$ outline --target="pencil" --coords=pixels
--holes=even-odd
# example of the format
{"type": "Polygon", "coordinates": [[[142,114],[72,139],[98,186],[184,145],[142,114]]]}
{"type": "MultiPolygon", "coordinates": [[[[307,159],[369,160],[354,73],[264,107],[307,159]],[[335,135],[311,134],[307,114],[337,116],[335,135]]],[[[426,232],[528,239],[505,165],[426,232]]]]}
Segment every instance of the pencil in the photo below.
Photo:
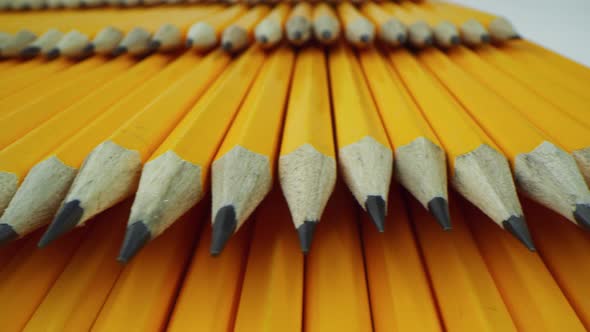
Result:
{"type": "Polygon", "coordinates": [[[541,57],[546,61],[551,63],[555,66],[559,67],[568,72],[568,74],[577,76],[581,79],[586,80],[590,80],[590,70],[589,68],[566,57],[525,39],[511,41],[510,46],[517,45],[520,47],[525,48],[541,57]]]}
{"type": "Polygon", "coordinates": [[[23,331],[33,331],[44,330],[48,332],[52,331],[79,330],[89,330],[120,273],[123,267],[112,259],[116,252],[118,242],[122,239],[124,230],[123,225],[130,205],[128,201],[119,205],[97,218],[91,230],[50,289],[26,324],[23,331]]]}
{"type": "Polygon", "coordinates": [[[130,196],[136,190],[142,164],[157,146],[173,128],[228,63],[229,58],[215,51],[194,68],[182,80],[178,81],[107,138],[89,153],[73,182],[51,225],[39,244],[42,247],[76,226],[83,226],[88,219],[130,196]],[[87,181],[91,181],[95,185],[87,186],[87,181]]]}
{"type": "Polygon", "coordinates": [[[436,219],[444,230],[452,228],[448,208],[446,165],[445,153],[438,139],[420,113],[420,111],[406,90],[397,73],[393,70],[384,56],[373,48],[359,54],[359,58],[370,88],[391,142],[394,148],[394,156],[397,179],[436,219]]]}
{"type": "Polygon", "coordinates": [[[179,294],[168,324],[168,330],[172,332],[183,332],[192,330],[196,328],[203,331],[228,331],[233,329],[238,301],[238,297],[241,291],[243,277],[250,245],[251,231],[247,224],[228,244],[221,255],[213,258],[209,253],[209,245],[211,241],[211,227],[207,224],[202,231],[183,284],[182,290],[179,294]],[[217,303],[213,307],[211,303],[217,303]]]}
{"type": "MultiPolygon", "coordinates": [[[[61,71],[70,67],[73,63],[67,60],[57,61],[52,61],[48,62],[43,59],[36,59],[29,62],[34,63],[32,67],[21,71],[17,74],[8,76],[0,83],[0,98],[10,96],[16,92],[19,91],[40,81],[45,77],[57,74],[61,71]]],[[[10,110],[4,110],[8,112],[10,110]]]]}
{"type": "Polygon", "coordinates": [[[264,48],[272,48],[283,39],[283,29],[291,7],[286,3],[280,3],[271,10],[265,18],[256,25],[254,32],[255,39],[260,46],[264,48]]]}
{"type": "Polygon", "coordinates": [[[393,157],[389,141],[359,64],[350,48],[341,45],[329,53],[329,70],[334,111],[336,138],[338,149],[338,159],[345,182],[357,201],[371,216],[374,223],[379,231],[384,231],[384,224],[386,213],[387,196],[393,171],[393,157]]]}
{"type": "Polygon", "coordinates": [[[520,331],[514,322],[490,271],[466,225],[470,220],[466,221],[458,210],[458,206],[454,203],[455,199],[451,198],[451,215],[454,227],[452,232],[445,232],[434,225],[434,220],[419,206],[418,202],[406,196],[406,207],[415,230],[415,234],[425,267],[423,268],[430,278],[433,296],[438,304],[441,319],[446,330],[453,331],[520,331]],[[467,296],[456,296],[462,294],[467,296]]]}
{"type": "Polygon", "coordinates": [[[325,54],[317,48],[305,48],[300,51],[296,60],[292,85],[289,98],[278,164],[280,185],[290,210],[293,223],[298,233],[301,249],[305,253],[309,252],[315,228],[320,220],[327,202],[333,191],[336,180],[336,168],[328,76],[325,54]]]}
{"type": "Polygon", "coordinates": [[[301,331],[302,327],[304,280],[304,257],[298,249],[297,237],[290,230],[289,211],[278,190],[274,190],[265,201],[257,214],[241,291],[235,319],[234,331],[257,331],[264,330],[273,331],[294,332],[301,331]]]}
{"type": "Polygon", "coordinates": [[[386,233],[379,233],[365,221],[361,225],[362,241],[374,329],[376,331],[413,331],[436,332],[442,331],[441,322],[439,322],[436,301],[432,296],[428,276],[422,264],[421,253],[418,248],[412,229],[413,224],[409,219],[399,189],[395,186],[391,191],[388,210],[393,212],[387,217],[390,228],[386,233]]]}
{"type": "Polygon", "coordinates": [[[294,53],[292,49],[283,46],[270,54],[243,102],[233,123],[215,156],[211,167],[212,189],[212,224],[213,232],[210,250],[212,255],[218,255],[232,235],[242,226],[244,222],[271,190],[274,176],[275,163],[282,127],[283,115],[287,99],[294,61],[294,53]]]}
{"type": "Polygon", "coordinates": [[[329,45],[338,39],[340,35],[340,22],[334,9],[330,5],[323,2],[320,2],[314,5],[313,14],[313,31],[316,40],[325,45],[329,45]]]}
{"type": "Polygon", "coordinates": [[[483,86],[455,65],[443,54],[435,50],[424,52],[419,55],[420,60],[436,75],[464,106],[466,110],[498,144],[507,155],[512,164],[519,189],[533,199],[561,214],[573,222],[585,228],[590,228],[590,192],[576,164],[574,158],[554,143],[508,103],[483,86]]]}
{"type": "Polygon", "coordinates": [[[305,274],[305,285],[303,322],[304,330],[312,332],[332,330],[337,331],[372,331],[372,325],[368,293],[364,267],[363,256],[358,229],[357,213],[352,199],[342,185],[337,185],[333,198],[327,206],[324,220],[317,228],[315,246],[306,259],[305,274]]]}
{"type": "Polygon", "coordinates": [[[510,21],[507,18],[487,13],[464,6],[452,3],[445,3],[445,5],[451,8],[460,15],[464,17],[474,18],[483,24],[487,29],[492,41],[502,43],[514,39],[520,39],[521,37],[510,21]]]}
{"type": "Polygon", "coordinates": [[[147,161],[141,176],[128,224],[128,230],[118,258],[121,262],[128,262],[150,239],[155,238],[203,197],[206,190],[209,168],[216,151],[239,106],[251,83],[263,62],[264,56],[261,51],[252,49],[231,65],[193,107],[147,161]],[[194,149],[194,138],[199,136],[200,149],[194,149]]]}
{"type": "Polygon", "coordinates": [[[346,40],[353,46],[359,48],[365,47],[373,43],[375,32],[375,26],[366,18],[351,4],[347,2],[343,2],[337,5],[337,12],[344,28],[346,40]]]}
{"type": "Polygon", "coordinates": [[[520,331],[538,331],[542,329],[550,331],[585,331],[584,327],[550,272],[539,255],[528,251],[511,238],[490,224],[485,217],[466,204],[462,204],[462,212],[469,221],[468,225],[475,240],[502,294],[504,300],[512,315],[515,324],[520,331]],[[544,319],[535,319],[542,316],[544,319]]]}
{"type": "Polygon", "coordinates": [[[198,51],[206,51],[217,45],[219,41],[221,33],[225,28],[240,17],[247,12],[247,6],[240,4],[235,4],[227,8],[208,17],[201,19],[190,27],[187,34],[186,46],[194,49],[198,51]]]}
{"type": "Polygon", "coordinates": [[[257,5],[256,6],[248,10],[248,12],[241,16],[223,30],[221,38],[221,46],[225,51],[233,53],[242,50],[250,44],[253,38],[253,31],[258,22],[262,20],[267,15],[270,9],[267,5],[257,5]]]}
{"type": "Polygon", "coordinates": [[[387,2],[382,5],[382,8],[391,15],[400,20],[407,28],[407,41],[412,47],[420,49],[434,45],[434,38],[433,33],[429,25],[424,20],[417,20],[401,6],[387,2]]]}
{"type": "Polygon", "coordinates": [[[477,20],[468,16],[462,15],[451,7],[442,2],[430,2],[422,6],[424,9],[446,18],[456,24],[459,29],[462,42],[467,45],[474,47],[491,42],[491,39],[487,29],[477,20]]]}
{"type": "Polygon", "coordinates": [[[389,54],[389,59],[419,106],[423,115],[439,138],[448,156],[451,185],[464,197],[480,209],[493,220],[520,240],[530,249],[534,251],[534,246],[528,232],[516,191],[508,161],[484,131],[470,118],[461,105],[437,80],[428,73],[408,51],[399,49],[389,54]]]}
{"type": "Polygon", "coordinates": [[[561,146],[573,156],[587,183],[590,183],[590,128],[586,126],[537,95],[526,86],[482,60],[469,50],[463,48],[446,54],[464,70],[476,78],[511,104],[531,122],[544,132],[555,142],[561,146]]]}
{"type": "Polygon", "coordinates": [[[306,2],[298,2],[291,11],[286,22],[285,27],[287,40],[293,45],[300,46],[307,42],[312,37],[312,5],[306,2]]]}
{"type": "MultiPolygon", "coordinates": [[[[165,91],[170,83],[181,79],[191,68],[199,63],[200,57],[187,54],[164,68],[144,84],[129,93],[127,97],[109,107],[91,123],[67,140],[60,139],[56,142],[63,142],[51,151],[40,151],[38,158],[44,157],[30,169],[8,206],[4,214],[0,219],[0,225],[5,224],[17,232],[18,236],[23,236],[36,228],[49,222],[57,211],[86,155],[98,144],[157,97],[161,91],[165,91]]],[[[152,64],[157,69],[164,66],[166,62],[156,62],[152,64]]]]}
{"type": "Polygon", "coordinates": [[[51,51],[63,37],[64,35],[59,29],[51,28],[44,33],[33,41],[20,51],[19,55],[23,58],[31,58],[36,56],[39,54],[46,56],[51,51]]]}
{"type": "Polygon", "coordinates": [[[399,46],[405,43],[407,39],[407,33],[405,25],[396,18],[384,10],[381,6],[370,1],[367,1],[361,7],[361,11],[366,17],[372,21],[376,28],[378,38],[383,42],[390,46],[394,47],[399,46]]]}
{"type": "Polygon", "coordinates": [[[35,40],[37,36],[32,32],[28,30],[23,29],[10,36],[11,37],[6,39],[2,42],[0,42],[0,56],[5,57],[11,57],[18,56],[22,51],[28,45],[35,40]]]}
{"type": "Polygon", "coordinates": [[[172,308],[182,280],[185,265],[189,261],[197,234],[204,217],[204,208],[201,206],[185,214],[179,222],[160,238],[154,241],[130,264],[123,271],[116,282],[103,305],[92,326],[93,331],[127,331],[135,329],[148,332],[157,332],[165,325],[168,319],[168,314],[172,308]],[[137,289],[142,289],[141,296],[137,296],[137,289]],[[128,319],[129,315],[136,318],[132,320],[128,319]],[[154,264],[155,260],[159,264],[154,264]]]}
{"type": "Polygon", "coordinates": [[[453,23],[446,19],[441,17],[434,13],[424,10],[421,5],[417,5],[407,2],[402,2],[400,5],[412,15],[427,22],[432,30],[435,43],[440,47],[445,49],[453,47],[460,43],[460,39],[458,29],[453,23]]]}

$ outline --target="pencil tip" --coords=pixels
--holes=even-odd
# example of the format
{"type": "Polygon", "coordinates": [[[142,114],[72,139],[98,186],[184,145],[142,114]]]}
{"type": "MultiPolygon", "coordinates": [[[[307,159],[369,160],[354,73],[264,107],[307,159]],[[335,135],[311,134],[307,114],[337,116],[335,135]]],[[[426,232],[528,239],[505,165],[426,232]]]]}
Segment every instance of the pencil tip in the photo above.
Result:
{"type": "Polygon", "coordinates": [[[148,46],[148,50],[150,51],[154,51],[160,48],[161,44],[161,42],[156,40],[153,40],[149,42],[148,46]]]}
{"type": "Polygon", "coordinates": [[[522,36],[518,34],[516,34],[512,36],[511,39],[517,40],[522,39],[522,36]]]}
{"type": "Polygon", "coordinates": [[[212,256],[216,256],[220,254],[229,239],[235,231],[237,226],[237,222],[235,210],[234,206],[228,205],[219,209],[216,213],[212,229],[212,240],[210,248],[210,253],[212,256]]]}
{"type": "Polygon", "coordinates": [[[505,229],[513,235],[531,251],[536,251],[536,249],[531,237],[531,236],[526,223],[524,217],[520,216],[512,216],[502,222],[505,229]]]}
{"type": "Polygon", "coordinates": [[[59,57],[60,53],[59,49],[55,48],[51,49],[46,55],[46,58],[50,59],[54,59],[58,57],[59,57]]]}
{"type": "Polygon", "coordinates": [[[20,56],[24,58],[32,58],[36,56],[40,53],[41,49],[40,47],[34,46],[28,46],[21,51],[20,56]]]}
{"type": "Polygon", "coordinates": [[[0,227],[0,245],[3,245],[12,241],[18,238],[18,233],[15,232],[17,231],[14,231],[13,227],[7,224],[1,222],[0,227]]]}
{"type": "Polygon", "coordinates": [[[452,36],[450,41],[452,45],[456,45],[460,44],[460,40],[459,36],[455,36],[457,35],[453,36],[452,36]]]}
{"type": "Polygon", "coordinates": [[[73,200],[64,204],[42,237],[38,244],[38,247],[43,248],[56,239],[76,226],[82,217],[84,210],[80,205],[80,200],[73,200]]]}
{"type": "Polygon", "coordinates": [[[227,41],[222,44],[222,48],[224,51],[231,52],[233,48],[233,44],[231,42],[227,41]]]}
{"type": "Polygon", "coordinates": [[[370,39],[368,35],[364,34],[360,36],[360,41],[364,43],[368,43],[370,39]]]}
{"type": "Polygon", "coordinates": [[[304,223],[297,228],[297,230],[300,242],[300,246],[303,253],[306,254],[309,252],[313,238],[314,233],[318,222],[316,221],[304,221],[304,223]]]}
{"type": "Polygon", "coordinates": [[[84,55],[88,55],[94,52],[95,48],[94,44],[90,43],[84,47],[84,48],[82,52],[84,55]]]}
{"type": "Polygon", "coordinates": [[[482,43],[486,43],[486,44],[491,42],[491,38],[490,35],[486,34],[485,34],[481,36],[481,41],[482,43]]]}
{"type": "Polygon", "coordinates": [[[258,41],[262,44],[266,44],[268,41],[268,40],[267,36],[263,35],[259,37],[258,41]]]}
{"type": "Polygon", "coordinates": [[[189,38],[190,39],[187,39],[185,44],[186,48],[191,48],[193,45],[193,40],[189,38]]]}
{"type": "Polygon", "coordinates": [[[122,54],[127,52],[127,48],[124,46],[119,46],[115,48],[112,53],[113,56],[118,56],[122,54]]]}
{"type": "Polygon", "coordinates": [[[406,42],[407,38],[407,36],[405,34],[401,33],[399,35],[398,33],[397,39],[400,44],[404,44],[406,42]]]}
{"type": "Polygon", "coordinates": [[[377,228],[379,232],[384,232],[386,211],[385,202],[381,196],[369,195],[365,202],[365,207],[371,218],[377,228]]]}
{"type": "Polygon", "coordinates": [[[434,44],[434,40],[432,36],[428,37],[424,40],[424,45],[427,46],[432,46],[434,44]]]}
{"type": "Polygon", "coordinates": [[[328,30],[326,30],[321,33],[321,35],[322,39],[327,40],[329,40],[332,36],[331,32],[328,30]]]}
{"type": "Polygon", "coordinates": [[[435,197],[429,201],[427,205],[429,211],[434,217],[443,229],[443,230],[447,231],[452,229],[449,210],[449,206],[447,200],[441,197],[435,197]]]}
{"type": "Polygon", "coordinates": [[[22,5],[21,5],[20,9],[23,10],[31,10],[31,6],[28,4],[24,4],[22,5]]]}
{"type": "Polygon", "coordinates": [[[590,230],[590,205],[584,204],[576,204],[576,206],[574,212],[574,217],[578,224],[587,230],[590,230]]]}
{"type": "Polygon", "coordinates": [[[145,224],[141,221],[137,221],[127,227],[125,237],[120,251],[117,259],[119,262],[126,263],[130,261],[145,245],[151,238],[151,234],[149,230],[145,224]]]}
{"type": "Polygon", "coordinates": [[[301,31],[296,31],[295,33],[294,31],[293,39],[296,40],[300,40],[302,38],[303,34],[302,35],[301,31]]]}

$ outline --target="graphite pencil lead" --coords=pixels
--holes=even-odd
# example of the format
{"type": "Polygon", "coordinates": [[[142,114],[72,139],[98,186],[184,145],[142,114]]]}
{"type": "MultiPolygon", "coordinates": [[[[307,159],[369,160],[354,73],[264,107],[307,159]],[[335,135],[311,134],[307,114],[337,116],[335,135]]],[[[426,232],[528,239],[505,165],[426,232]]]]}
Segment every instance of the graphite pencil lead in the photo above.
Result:
{"type": "Polygon", "coordinates": [[[318,221],[304,221],[304,223],[300,225],[297,229],[298,234],[300,243],[300,246],[303,253],[306,254],[309,252],[313,238],[313,237],[318,221]]]}
{"type": "Polygon", "coordinates": [[[193,40],[189,38],[190,39],[187,39],[185,44],[186,48],[191,48],[193,44],[193,40]]]}
{"type": "Polygon", "coordinates": [[[127,227],[125,237],[119,254],[117,259],[119,262],[126,263],[130,261],[145,245],[149,241],[151,237],[150,231],[146,225],[141,221],[137,221],[127,227]]]}
{"type": "Polygon", "coordinates": [[[84,47],[82,51],[83,56],[84,55],[88,55],[92,53],[94,53],[95,47],[93,43],[90,43],[84,47]]]}
{"type": "Polygon", "coordinates": [[[460,44],[460,38],[458,36],[455,36],[451,37],[451,43],[452,45],[456,45],[460,44]]]}
{"type": "Polygon", "coordinates": [[[60,56],[60,52],[59,49],[55,48],[51,50],[46,54],[46,58],[49,59],[54,59],[60,56]]]}
{"type": "Polygon", "coordinates": [[[8,225],[9,224],[0,223],[0,246],[4,244],[8,243],[18,238],[18,233],[14,230],[12,226],[8,225]]]}
{"type": "Polygon", "coordinates": [[[42,237],[38,244],[38,247],[43,248],[62,235],[75,228],[79,221],[83,217],[84,209],[80,205],[80,200],[73,200],[64,204],[58,212],[56,216],[42,237]]]}
{"type": "Polygon", "coordinates": [[[435,197],[429,201],[427,205],[429,211],[434,217],[440,225],[445,231],[453,229],[452,228],[450,217],[448,201],[446,199],[441,197],[435,197]]]}
{"type": "Polygon", "coordinates": [[[481,36],[481,41],[482,43],[486,43],[486,44],[491,42],[491,37],[487,34],[485,34],[481,36]]]}
{"type": "Polygon", "coordinates": [[[113,50],[112,55],[115,56],[115,57],[127,52],[127,48],[123,46],[118,46],[113,50]]]}
{"type": "Polygon", "coordinates": [[[590,205],[586,204],[576,204],[576,206],[574,212],[574,217],[578,224],[587,230],[590,230],[590,205]]]}
{"type": "Polygon", "coordinates": [[[536,249],[527,226],[525,219],[521,216],[511,216],[510,218],[502,222],[504,229],[508,231],[513,235],[531,251],[536,251],[536,249]]]}
{"type": "Polygon", "coordinates": [[[227,205],[219,209],[216,214],[212,229],[212,240],[210,248],[210,253],[213,257],[219,255],[225,246],[227,242],[231,237],[236,229],[237,223],[235,207],[231,205],[227,205]]]}
{"type": "Polygon", "coordinates": [[[231,52],[233,48],[233,44],[231,42],[227,41],[222,43],[222,49],[227,52],[231,52]]]}
{"type": "Polygon", "coordinates": [[[156,40],[153,40],[149,42],[148,46],[148,50],[151,51],[155,51],[159,49],[161,45],[161,42],[156,40]]]}
{"type": "Polygon", "coordinates": [[[373,222],[377,228],[379,232],[384,232],[386,212],[386,205],[385,201],[381,196],[369,195],[365,202],[365,207],[371,218],[373,222]]]}
{"type": "Polygon", "coordinates": [[[32,58],[36,56],[40,53],[41,49],[40,47],[34,46],[28,46],[21,51],[20,56],[23,58],[32,58]]]}

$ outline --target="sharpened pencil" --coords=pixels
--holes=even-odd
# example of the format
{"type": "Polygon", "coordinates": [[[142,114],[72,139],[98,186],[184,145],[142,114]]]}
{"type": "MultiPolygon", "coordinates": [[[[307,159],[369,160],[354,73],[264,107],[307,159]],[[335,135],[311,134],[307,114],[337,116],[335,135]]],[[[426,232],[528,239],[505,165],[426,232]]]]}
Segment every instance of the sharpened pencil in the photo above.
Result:
{"type": "Polygon", "coordinates": [[[244,49],[252,42],[255,26],[267,15],[270,9],[267,5],[257,5],[256,6],[248,10],[248,12],[241,16],[223,30],[221,37],[221,48],[227,52],[233,53],[238,52],[244,49]]]}
{"type": "Polygon", "coordinates": [[[293,45],[300,46],[306,43],[312,37],[312,5],[306,2],[300,2],[294,6],[289,15],[285,25],[285,31],[287,40],[293,45]]]}
{"type": "Polygon", "coordinates": [[[337,11],[344,30],[347,42],[353,46],[359,48],[363,48],[373,43],[375,35],[375,26],[356,9],[353,5],[348,2],[341,2],[337,7],[337,11]]]}
{"type": "Polygon", "coordinates": [[[339,39],[340,33],[340,22],[335,10],[330,5],[323,2],[315,4],[313,11],[313,31],[316,40],[325,45],[329,45],[339,39]]]}
{"type": "Polygon", "coordinates": [[[376,27],[378,38],[388,45],[393,47],[403,45],[407,39],[407,31],[404,24],[396,18],[387,12],[379,5],[370,1],[365,3],[361,6],[361,10],[364,15],[373,22],[376,27]]]}
{"type": "Polygon", "coordinates": [[[403,8],[399,5],[387,2],[380,6],[388,13],[401,21],[407,27],[407,41],[412,47],[420,49],[432,46],[434,43],[434,37],[433,32],[429,25],[424,20],[417,20],[403,8]]]}
{"type": "Polygon", "coordinates": [[[283,39],[283,30],[291,7],[285,3],[280,3],[271,10],[265,18],[256,25],[254,32],[255,39],[260,46],[264,48],[269,49],[277,45],[283,39]]]}
{"type": "Polygon", "coordinates": [[[240,4],[235,4],[206,18],[201,19],[190,27],[187,33],[186,47],[203,52],[215,47],[219,42],[222,31],[233,22],[247,12],[247,6],[240,4]]]}

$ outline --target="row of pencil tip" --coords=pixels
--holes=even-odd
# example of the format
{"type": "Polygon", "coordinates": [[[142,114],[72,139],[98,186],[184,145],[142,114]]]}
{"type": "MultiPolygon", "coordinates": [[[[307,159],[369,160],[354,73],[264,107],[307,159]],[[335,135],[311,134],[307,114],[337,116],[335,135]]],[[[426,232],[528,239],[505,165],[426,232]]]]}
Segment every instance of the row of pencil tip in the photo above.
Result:
{"type": "Polygon", "coordinates": [[[418,49],[434,46],[446,49],[462,44],[472,47],[492,42],[499,43],[520,37],[510,22],[500,16],[487,26],[473,18],[458,24],[443,17],[435,24],[422,20],[409,21],[395,17],[396,5],[388,3],[380,4],[369,2],[356,6],[346,2],[335,6],[325,3],[312,4],[303,2],[292,6],[284,2],[275,6],[259,5],[250,8],[246,5],[238,4],[226,7],[185,26],[172,23],[163,24],[152,33],[149,29],[137,26],[125,31],[110,25],[92,34],[74,29],[66,33],[57,28],[50,28],[39,36],[25,28],[14,34],[0,32],[0,56],[7,58],[13,57],[30,58],[40,55],[50,58],[61,56],[72,58],[81,58],[94,54],[119,56],[124,53],[139,56],[155,51],[168,52],[186,48],[204,52],[218,46],[229,52],[239,52],[255,42],[264,48],[271,48],[285,40],[293,46],[301,46],[314,40],[324,45],[329,45],[341,39],[358,48],[365,48],[377,42],[390,47],[407,46],[418,49]]]}

